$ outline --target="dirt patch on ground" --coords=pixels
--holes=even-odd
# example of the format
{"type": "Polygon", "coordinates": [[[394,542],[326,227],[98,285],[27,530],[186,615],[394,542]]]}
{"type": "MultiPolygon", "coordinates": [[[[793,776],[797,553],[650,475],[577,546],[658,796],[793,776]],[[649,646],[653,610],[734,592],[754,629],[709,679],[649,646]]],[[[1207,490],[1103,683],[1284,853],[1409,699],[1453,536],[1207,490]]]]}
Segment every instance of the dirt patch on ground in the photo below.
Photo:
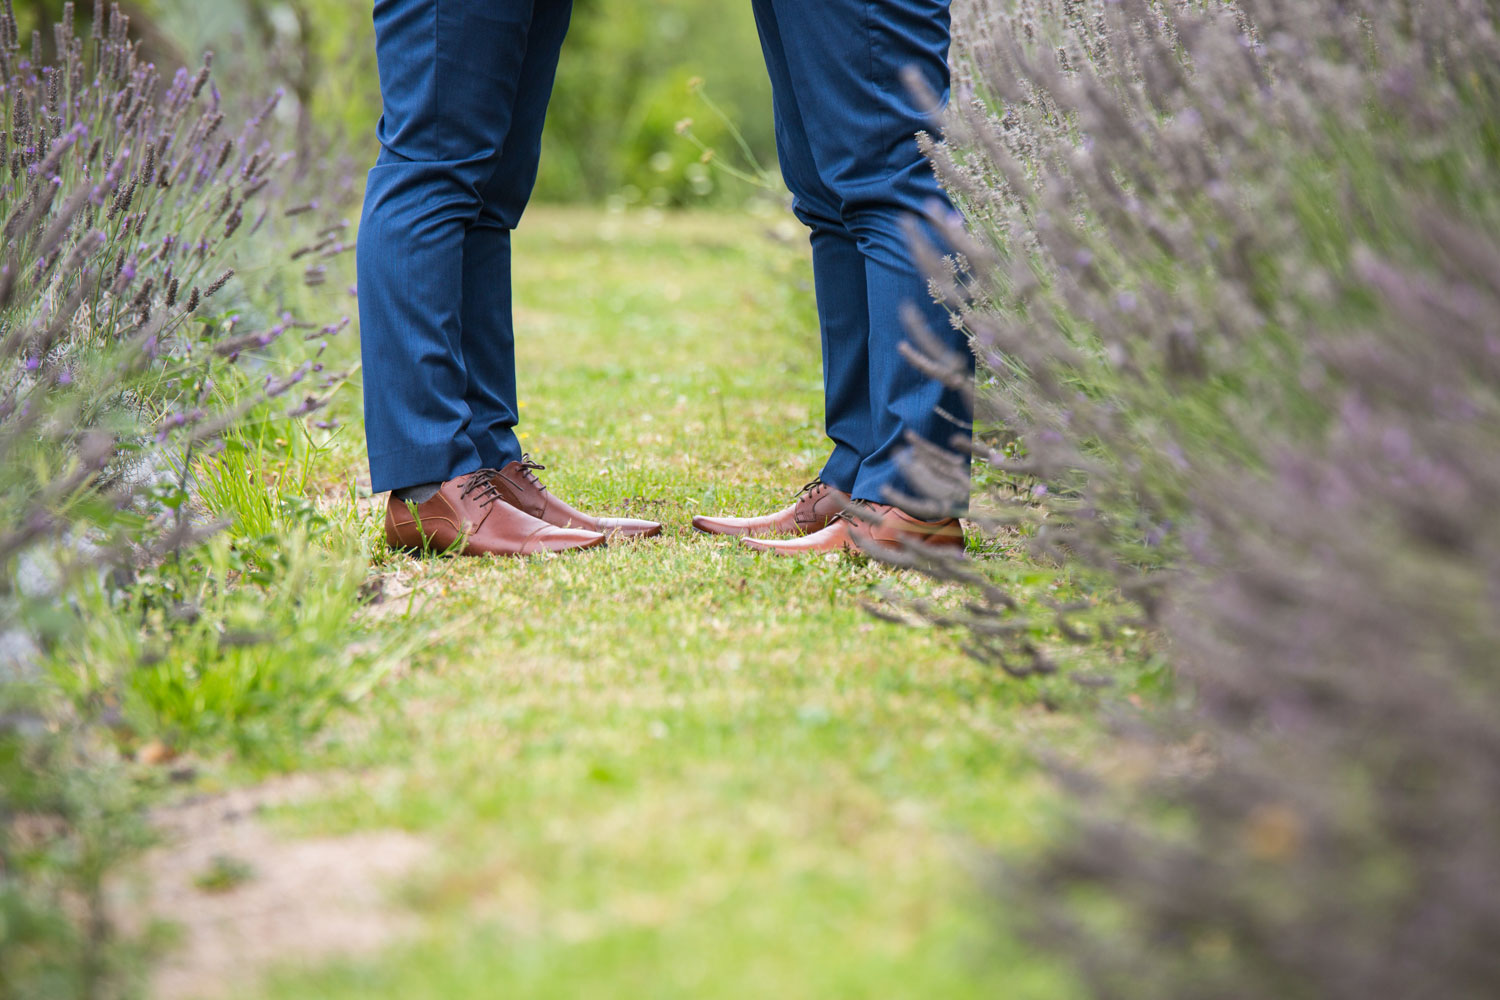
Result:
{"type": "Polygon", "coordinates": [[[418,591],[418,575],[400,564],[387,567],[377,574],[373,573],[364,584],[362,595],[364,601],[360,613],[369,621],[380,621],[403,616],[420,611],[426,601],[418,591]]]}
{"type": "Polygon", "coordinates": [[[143,926],[145,920],[166,921],[178,928],[178,939],[153,972],[150,995],[157,1000],[211,1000],[251,985],[269,968],[368,954],[418,930],[417,918],[392,899],[393,888],[431,858],[430,844],[419,837],[396,831],[368,832],[333,838],[298,839],[280,835],[264,820],[265,809],[327,792],[327,781],[300,778],[201,799],[162,809],[153,818],[162,842],[146,856],[134,889],[119,893],[120,917],[125,925],[143,926]]]}

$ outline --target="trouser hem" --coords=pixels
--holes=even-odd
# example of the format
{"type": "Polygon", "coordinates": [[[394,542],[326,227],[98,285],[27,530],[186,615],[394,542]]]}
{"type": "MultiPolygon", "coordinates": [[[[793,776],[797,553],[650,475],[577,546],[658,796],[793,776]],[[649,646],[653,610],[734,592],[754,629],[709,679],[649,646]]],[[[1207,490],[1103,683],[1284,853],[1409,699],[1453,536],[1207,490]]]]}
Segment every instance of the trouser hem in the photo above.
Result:
{"type": "Polygon", "coordinates": [[[413,486],[445,482],[478,470],[482,464],[475,450],[454,444],[443,447],[410,448],[370,454],[371,492],[382,493],[413,486]]]}

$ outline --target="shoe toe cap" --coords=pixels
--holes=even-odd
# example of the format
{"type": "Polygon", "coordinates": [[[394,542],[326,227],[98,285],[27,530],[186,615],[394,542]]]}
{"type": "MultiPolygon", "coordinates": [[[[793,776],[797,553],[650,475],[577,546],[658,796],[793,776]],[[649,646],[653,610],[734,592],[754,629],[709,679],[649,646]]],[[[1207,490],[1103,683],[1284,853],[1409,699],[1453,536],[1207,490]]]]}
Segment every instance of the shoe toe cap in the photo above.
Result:
{"type": "Polygon", "coordinates": [[[786,539],[760,539],[748,537],[740,539],[741,544],[755,551],[773,553],[779,555],[811,555],[847,551],[854,547],[850,534],[843,522],[836,522],[830,526],[802,537],[786,539]]]}
{"type": "Polygon", "coordinates": [[[697,515],[692,520],[692,527],[699,532],[713,535],[730,536],[748,536],[756,533],[752,520],[744,518],[716,517],[697,515]]]}
{"type": "Polygon", "coordinates": [[[600,519],[600,527],[607,534],[615,535],[626,538],[639,538],[654,537],[661,534],[663,527],[660,523],[640,519],[622,518],[600,519]]]}

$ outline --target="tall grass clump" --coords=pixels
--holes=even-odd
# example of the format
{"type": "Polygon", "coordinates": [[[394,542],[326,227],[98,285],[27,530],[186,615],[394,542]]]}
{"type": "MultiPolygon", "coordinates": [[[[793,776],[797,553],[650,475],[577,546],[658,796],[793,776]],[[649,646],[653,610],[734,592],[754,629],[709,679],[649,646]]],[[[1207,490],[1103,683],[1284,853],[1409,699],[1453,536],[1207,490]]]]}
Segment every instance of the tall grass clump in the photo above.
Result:
{"type": "MultiPolygon", "coordinates": [[[[985,525],[1018,524],[1039,550],[1104,580],[1087,626],[1079,608],[1059,608],[1049,625],[1054,642],[1098,640],[1125,619],[1153,627],[1181,692],[1180,705],[1125,714],[1121,731],[1145,744],[1146,776],[1124,782],[1076,774],[1086,803],[1051,847],[1007,877],[1008,905],[1033,939],[1068,956],[1096,997],[1487,997],[1500,971],[1500,563],[1500,61],[1500,8],[1485,0],[1422,4],[1393,0],[972,0],[962,12],[953,107],[930,154],[964,214],[958,262],[928,260],[935,283],[981,354],[979,467],[995,486],[985,525]]],[[[971,630],[974,648],[1023,672],[1055,669],[1035,623],[976,569],[935,570],[975,589],[966,607],[935,616],[971,630]]]]}

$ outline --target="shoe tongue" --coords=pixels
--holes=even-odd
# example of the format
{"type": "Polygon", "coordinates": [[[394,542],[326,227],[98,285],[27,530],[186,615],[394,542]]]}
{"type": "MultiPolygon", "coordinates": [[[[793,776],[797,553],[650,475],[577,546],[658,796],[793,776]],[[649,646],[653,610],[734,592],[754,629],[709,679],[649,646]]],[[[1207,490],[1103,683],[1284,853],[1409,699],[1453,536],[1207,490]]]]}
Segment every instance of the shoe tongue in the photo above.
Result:
{"type": "Polygon", "coordinates": [[[482,494],[493,490],[498,492],[505,479],[499,469],[482,469],[474,474],[474,480],[487,484],[488,488],[476,486],[476,491],[482,494]]]}

